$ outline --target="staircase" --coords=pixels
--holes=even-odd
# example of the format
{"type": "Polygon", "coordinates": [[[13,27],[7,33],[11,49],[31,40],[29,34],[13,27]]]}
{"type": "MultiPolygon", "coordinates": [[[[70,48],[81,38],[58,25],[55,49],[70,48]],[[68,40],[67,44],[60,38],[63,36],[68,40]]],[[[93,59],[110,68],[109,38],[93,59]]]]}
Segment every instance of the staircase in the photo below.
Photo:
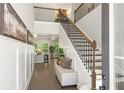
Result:
{"type": "MultiPolygon", "coordinates": [[[[95,47],[97,47],[96,42],[91,40],[82,32],[80,30],[72,21],[63,14],[64,18],[64,22],[62,19],[62,17],[59,21],[66,32],[66,34],[67,34],[75,49],[79,56],[82,61],[82,62],[86,68],[87,72],[90,73],[91,77],[92,81],[91,79],[92,84],[91,89],[99,89],[99,86],[103,85],[102,84],[102,56],[101,51],[97,48],[95,47]],[[67,20],[65,22],[65,19],[69,19],[67,20]]],[[[60,12],[62,13],[61,9],[60,12]]]]}

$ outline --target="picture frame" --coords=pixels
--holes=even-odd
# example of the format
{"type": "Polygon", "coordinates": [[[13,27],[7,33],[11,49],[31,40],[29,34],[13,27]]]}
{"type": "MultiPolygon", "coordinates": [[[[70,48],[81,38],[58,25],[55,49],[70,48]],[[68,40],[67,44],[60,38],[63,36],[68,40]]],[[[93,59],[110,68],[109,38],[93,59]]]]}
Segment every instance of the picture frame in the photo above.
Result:
{"type": "Polygon", "coordinates": [[[34,39],[34,37],[32,33],[28,30],[27,31],[27,42],[28,44],[33,45],[34,39]]]}
{"type": "Polygon", "coordinates": [[[7,37],[13,38],[19,40],[23,42],[26,42],[27,36],[27,29],[25,25],[15,11],[10,4],[7,3],[3,5],[4,9],[3,7],[4,10],[2,11],[4,11],[3,16],[4,14],[3,22],[4,26],[3,33],[4,36],[9,36],[7,37]]]}
{"type": "Polygon", "coordinates": [[[4,13],[3,14],[4,10],[3,8],[4,8],[3,4],[0,4],[0,34],[3,34],[3,27],[4,27],[3,23],[4,13]]]}
{"type": "Polygon", "coordinates": [[[26,26],[16,12],[13,8],[9,3],[1,3],[0,6],[0,35],[2,35],[13,39],[18,40],[25,43],[33,45],[33,40],[34,38],[32,33],[28,30],[26,26]]]}

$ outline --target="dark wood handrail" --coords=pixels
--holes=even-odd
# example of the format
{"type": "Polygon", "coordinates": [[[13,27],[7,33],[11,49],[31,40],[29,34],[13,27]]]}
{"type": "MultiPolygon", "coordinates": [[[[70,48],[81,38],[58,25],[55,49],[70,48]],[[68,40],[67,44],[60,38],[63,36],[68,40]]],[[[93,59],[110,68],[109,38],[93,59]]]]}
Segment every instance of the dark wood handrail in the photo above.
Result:
{"type": "Polygon", "coordinates": [[[85,4],[83,3],[82,2],[74,12],[74,24],[76,21],[76,12],[85,4]]]}
{"type": "MultiPolygon", "coordinates": [[[[33,7],[39,9],[43,9],[52,10],[59,11],[59,9],[55,8],[49,8],[43,7],[35,6],[33,7]]],[[[68,9],[61,9],[65,11],[68,9]]]]}
{"type": "Polygon", "coordinates": [[[96,63],[95,58],[95,51],[97,46],[96,42],[91,40],[81,31],[80,30],[72,21],[72,20],[67,17],[61,9],[59,9],[59,11],[62,15],[63,13],[63,17],[64,16],[68,19],[71,24],[75,25],[78,30],[81,34],[81,36],[85,37],[86,41],[90,44],[91,44],[91,46],[93,50],[93,62],[92,67],[93,65],[92,69],[91,74],[92,72],[92,76],[91,83],[92,81],[91,88],[93,90],[97,89],[96,88],[96,75],[95,68],[96,70],[95,61],[96,63]]]}
{"type": "Polygon", "coordinates": [[[79,6],[74,12],[77,12],[81,7],[81,5],[82,7],[84,3],[81,3],[79,6]]]}
{"type": "Polygon", "coordinates": [[[53,10],[57,10],[58,11],[60,9],[50,8],[42,7],[34,6],[34,8],[41,9],[53,10]]]}
{"type": "Polygon", "coordinates": [[[81,35],[85,37],[88,43],[92,44],[94,42],[91,40],[81,31],[80,30],[72,21],[71,19],[67,17],[61,9],[59,9],[59,12],[63,14],[73,25],[75,25],[78,30],[81,34],[81,35]]]}

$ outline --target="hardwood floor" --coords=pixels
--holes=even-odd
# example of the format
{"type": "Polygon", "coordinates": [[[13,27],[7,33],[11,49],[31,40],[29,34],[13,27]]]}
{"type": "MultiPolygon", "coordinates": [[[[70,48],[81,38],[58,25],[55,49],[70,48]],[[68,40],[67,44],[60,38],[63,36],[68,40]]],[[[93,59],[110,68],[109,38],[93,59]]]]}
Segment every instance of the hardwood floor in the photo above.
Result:
{"type": "Polygon", "coordinates": [[[119,90],[124,90],[124,75],[123,75],[116,73],[116,77],[118,82],[116,82],[116,89],[119,90]]]}
{"type": "Polygon", "coordinates": [[[120,90],[124,90],[124,82],[120,82],[116,83],[117,85],[117,89],[120,90]]]}
{"type": "Polygon", "coordinates": [[[54,59],[51,59],[49,63],[39,63],[35,64],[34,72],[30,83],[28,89],[29,90],[76,90],[76,86],[72,86],[64,87],[62,88],[58,80],[55,75],[54,66],[54,59]]]}

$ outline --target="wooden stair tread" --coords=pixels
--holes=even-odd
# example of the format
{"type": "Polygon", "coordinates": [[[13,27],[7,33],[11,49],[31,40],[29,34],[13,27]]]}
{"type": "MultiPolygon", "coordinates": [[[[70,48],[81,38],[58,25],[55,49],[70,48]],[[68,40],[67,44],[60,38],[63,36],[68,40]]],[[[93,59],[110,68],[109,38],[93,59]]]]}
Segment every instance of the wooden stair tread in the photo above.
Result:
{"type": "MultiPolygon", "coordinates": [[[[94,51],[91,49],[87,50],[83,49],[79,49],[78,51],[94,51]]],[[[95,49],[95,51],[99,51],[99,49],[95,49]]]]}
{"type": "Polygon", "coordinates": [[[91,47],[91,45],[74,45],[77,47],[91,47]]]}
{"type": "MultiPolygon", "coordinates": [[[[82,54],[82,56],[93,56],[93,54],[85,55],[87,54],[82,54]]],[[[102,54],[95,54],[95,56],[102,56],[102,54]]]]}
{"type": "MultiPolygon", "coordinates": [[[[95,66],[96,69],[102,69],[102,66],[95,66]]],[[[93,67],[90,67],[91,70],[93,67]]]]}
{"type": "MultiPolygon", "coordinates": [[[[96,59],[95,62],[102,62],[102,60],[100,59],[96,59]]],[[[93,62],[93,60],[87,60],[87,62],[93,62]]],[[[82,62],[84,62],[83,60],[82,62]]]]}

